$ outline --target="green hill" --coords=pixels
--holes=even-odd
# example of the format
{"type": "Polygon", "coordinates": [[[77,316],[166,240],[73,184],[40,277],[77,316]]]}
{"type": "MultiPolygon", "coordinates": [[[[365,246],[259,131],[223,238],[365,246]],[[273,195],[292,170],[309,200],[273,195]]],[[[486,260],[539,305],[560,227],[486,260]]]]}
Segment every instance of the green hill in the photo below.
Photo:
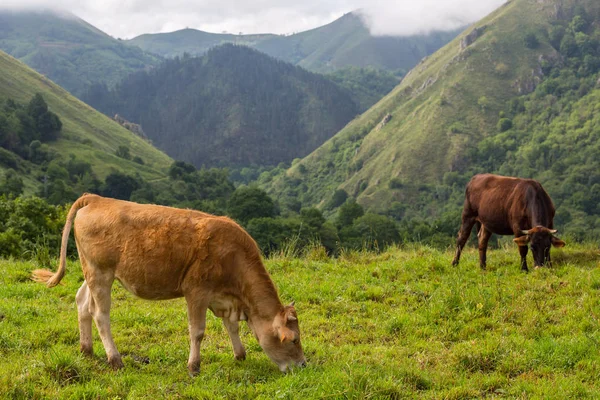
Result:
{"type": "Polygon", "coordinates": [[[427,35],[418,35],[406,37],[373,37],[357,13],[349,13],[330,24],[311,30],[287,36],[283,35],[246,35],[214,34],[191,29],[182,30],[170,33],[141,35],[127,42],[168,58],[186,52],[192,55],[201,55],[210,48],[222,43],[233,43],[251,46],[278,59],[298,65],[310,70],[320,72],[327,72],[348,66],[371,67],[395,71],[410,69],[424,57],[432,53],[455,37],[459,32],[438,32],[427,35]]]}
{"type": "Polygon", "coordinates": [[[229,43],[248,46],[254,46],[263,41],[277,35],[269,34],[243,35],[210,33],[194,29],[184,29],[168,33],[144,34],[126,41],[132,45],[137,46],[143,50],[169,58],[173,58],[177,56],[181,56],[185,53],[196,56],[205,54],[210,48],[229,43]]]}
{"type": "Polygon", "coordinates": [[[299,200],[305,205],[319,205],[325,209],[337,206],[331,199],[335,190],[342,190],[371,210],[387,213],[407,223],[428,222],[430,232],[443,231],[454,236],[458,223],[465,182],[476,172],[492,172],[540,179],[558,206],[557,225],[567,229],[573,236],[581,235],[583,225],[589,234],[600,227],[598,204],[600,200],[600,150],[598,146],[599,100],[600,40],[600,4],[592,1],[553,1],[515,0],[505,5],[472,27],[413,69],[393,91],[368,111],[353,121],[325,144],[284,173],[277,171],[263,176],[260,182],[283,201],[287,198],[299,200]]]}
{"type": "Polygon", "coordinates": [[[75,95],[79,95],[91,83],[102,81],[112,86],[130,73],[159,63],[159,58],[111,37],[77,17],[67,12],[41,11],[12,11],[0,10],[0,49],[24,62],[37,71],[46,76],[75,95]]]}
{"type": "MultiPolygon", "coordinates": [[[[164,177],[168,168],[172,161],[168,156],[154,148],[151,144],[72,96],[68,92],[12,57],[0,51],[0,105],[8,99],[12,99],[20,103],[27,104],[36,93],[40,93],[51,111],[58,115],[62,123],[62,133],[59,139],[45,144],[61,159],[68,160],[72,154],[79,160],[90,163],[93,171],[99,179],[103,179],[114,170],[130,174],[139,173],[142,178],[150,180],[164,177]],[[114,155],[119,146],[129,147],[132,156],[143,159],[143,165],[114,155]]],[[[39,179],[43,167],[23,159],[17,155],[9,156],[4,149],[0,169],[14,168],[23,179],[28,194],[37,191],[41,185],[39,179]]]]}
{"type": "Polygon", "coordinates": [[[90,104],[109,115],[118,113],[133,122],[140,123],[148,136],[157,146],[175,159],[187,161],[198,166],[227,166],[274,165],[304,156],[319,146],[358,114],[358,108],[350,94],[323,76],[275,59],[248,47],[226,44],[210,50],[207,54],[199,58],[188,57],[172,59],[149,72],[139,72],[127,78],[111,91],[100,85],[96,86],[83,98],[90,104]]]}

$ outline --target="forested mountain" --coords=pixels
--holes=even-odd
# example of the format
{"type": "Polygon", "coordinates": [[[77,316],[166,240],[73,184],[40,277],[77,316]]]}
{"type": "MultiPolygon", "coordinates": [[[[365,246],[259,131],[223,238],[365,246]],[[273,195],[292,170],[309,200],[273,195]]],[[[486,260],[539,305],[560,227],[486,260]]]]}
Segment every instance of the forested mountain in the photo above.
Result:
{"type": "Polygon", "coordinates": [[[348,66],[371,67],[393,71],[410,69],[424,57],[432,53],[456,37],[459,31],[445,32],[435,32],[428,35],[417,35],[405,37],[378,37],[372,36],[358,13],[349,13],[327,25],[311,30],[290,35],[248,35],[214,34],[191,29],[182,30],[170,33],[150,34],[142,35],[127,41],[147,51],[167,57],[172,57],[186,53],[193,55],[201,55],[213,46],[225,43],[233,43],[251,46],[278,59],[298,65],[310,70],[320,72],[328,72],[348,66]]]}
{"type": "Polygon", "coordinates": [[[116,90],[107,90],[106,86],[96,84],[84,97],[84,101],[109,115],[120,114],[130,121],[140,124],[153,143],[175,159],[187,161],[199,166],[228,166],[273,165],[304,156],[319,146],[358,114],[358,108],[349,93],[324,77],[272,58],[250,48],[228,44],[213,49],[201,58],[186,57],[173,59],[150,71],[135,73],[117,85],[116,90]]]}
{"type": "Polygon", "coordinates": [[[325,210],[333,210],[348,197],[354,197],[368,209],[388,214],[410,227],[407,232],[416,237],[449,237],[454,236],[459,223],[465,182],[475,173],[488,172],[539,179],[551,195],[558,209],[555,225],[572,237],[600,237],[600,112],[600,2],[589,0],[513,0],[472,27],[412,70],[399,86],[372,108],[351,123],[321,147],[286,171],[276,170],[261,177],[261,183],[284,204],[292,199],[305,205],[318,205],[325,210]]]}
{"type": "Polygon", "coordinates": [[[172,160],[145,140],[73,97],[68,92],[9,55],[0,51],[0,178],[3,183],[21,181],[26,194],[39,193],[45,186],[47,194],[60,179],[67,186],[73,184],[83,190],[89,190],[87,185],[94,180],[103,180],[112,173],[124,173],[146,179],[159,179],[165,177],[172,160]],[[129,158],[117,153],[125,148],[129,158]]]}
{"type": "Polygon", "coordinates": [[[111,86],[132,72],[147,68],[160,62],[159,57],[147,53],[138,48],[113,38],[70,13],[44,10],[36,11],[9,11],[0,9],[0,49],[24,62],[40,73],[46,76],[75,95],[80,95],[82,91],[94,82],[104,82],[111,86]]]}

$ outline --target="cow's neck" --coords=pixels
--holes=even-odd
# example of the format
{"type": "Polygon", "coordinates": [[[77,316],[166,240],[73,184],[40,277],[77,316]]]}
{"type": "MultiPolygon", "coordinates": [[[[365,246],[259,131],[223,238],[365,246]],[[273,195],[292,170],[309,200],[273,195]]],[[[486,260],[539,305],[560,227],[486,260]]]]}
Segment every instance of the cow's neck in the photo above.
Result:
{"type": "Polygon", "coordinates": [[[243,273],[239,274],[240,293],[241,300],[244,304],[245,311],[251,319],[256,320],[273,321],[276,315],[283,310],[283,306],[279,298],[275,287],[261,260],[257,260],[244,269],[243,273]]]}

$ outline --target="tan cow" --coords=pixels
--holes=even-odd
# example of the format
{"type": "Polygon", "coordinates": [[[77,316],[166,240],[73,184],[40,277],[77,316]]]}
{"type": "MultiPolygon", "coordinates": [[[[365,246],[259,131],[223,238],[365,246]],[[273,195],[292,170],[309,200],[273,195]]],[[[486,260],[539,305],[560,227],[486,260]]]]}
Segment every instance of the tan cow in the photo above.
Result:
{"type": "Polygon", "coordinates": [[[239,320],[246,320],[265,352],[284,372],[294,364],[304,366],[306,362],[300,341],[299,327],[294,305],[283,306],[272,281],[262,262],[256,243],[238,224],[226,217],[219,217],[196,211],[153,205],[145,205],[87,194],[75,201],[68,214],[62,237],[59,270],[54,274],[46,269],[33,271],[33,280],[47,282],[48,288],[57,285],[64,276],[66,267],[66,250],[70,231],[74,219],[76,243],[85,280],[76,297],[80,334],[81,352],[92,355],[92,318],[96,324],[110,364],[115,370],[124,366],[111,334],[109,317],[111,301],[111,286],[116,278],[129,291],[143,299],[158,300],[185,297],[188,311],[190,343],[188,366],[190,373],[197,374],[200,364],[200,345],[204,335],[207,308],[222,319],[232,341],[235,359],[245,359],[245,351],[238,332],[239,320]]]}

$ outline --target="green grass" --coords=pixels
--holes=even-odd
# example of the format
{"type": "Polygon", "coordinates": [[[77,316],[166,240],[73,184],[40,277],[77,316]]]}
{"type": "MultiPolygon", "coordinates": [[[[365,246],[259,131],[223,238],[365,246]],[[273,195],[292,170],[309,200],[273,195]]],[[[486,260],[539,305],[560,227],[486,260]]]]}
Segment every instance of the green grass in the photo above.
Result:
{"type": "Polygon", "coordinates": [[[535,270],[526,275],[519,271],[517,249],[510,247],[489,252],[487,272],[479,271],[476,250],[467,250],[459,267],[450,267],[452,253],[419,246],[392,249],[379,255],[352,251],[333,261],[314,250],[305,259],[273,258],[266,263],[285,303],[295,299],[309,367],[282,376],[262,351],[244,324],[242,338],[248,350],[247,361],[235,362],[227,334],[218,319],[209,316],[199,377],[189,378],[186,368],[188,349],[186,314],[184,300],[153,302],[136,299],[117,284],[113,290],[112,329],[117,346],[124,355],[125,368],[115,373],[107,367],[104,351],[94,328],[94,358],[79,356],[75,293],[83,278],[77,262],[69,264],[64,284],[51,290],[28,280],[33,263],[0,260],[0,392],[7,398],[349,398],[359,399],[420,398],[436,399],[497,398],[599,398],[597,378],[600,373],[600,253],[597,245],[573,246],[553,252],[554,268],[535,270]]]}

